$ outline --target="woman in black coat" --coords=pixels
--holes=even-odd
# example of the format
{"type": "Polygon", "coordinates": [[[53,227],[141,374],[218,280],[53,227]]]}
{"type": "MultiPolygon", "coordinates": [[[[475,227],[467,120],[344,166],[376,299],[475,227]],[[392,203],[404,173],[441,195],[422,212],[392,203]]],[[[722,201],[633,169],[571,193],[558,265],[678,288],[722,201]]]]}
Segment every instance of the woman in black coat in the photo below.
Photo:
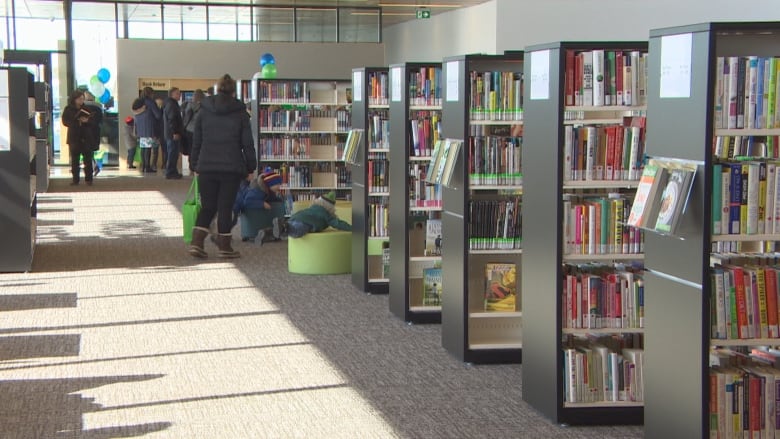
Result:
{"type": "Polygon", "coordinates": [[[91,117],[91,113],[88,109],[84,108],[85,94],[82,90],[77,89],[70,93],[67,105],[63,111],[61,117],[62,124],[67,127],[67,144],[69,144],[72,179],[71,185],[78,185],[80,181],[80,161],[83,161],[86,185],[92,185],[93,175],[93,150],[88,146],[87,137],[90,129],[91,117]]]}
{"type": "Polygon", "coordinates": [[[190,252],[193,256],[203,258],[207,256],[202,244],[209,231],[209,226],[215,215],[217,216],[218,234],[216,240],[219,249],[218,256],[224,258],[233,258],[241,256],[231,246],[232,209],[241,180],[251,177],[257,166],[254,144],[248,114],[244,103],[235,98],[236,83],[229,75],[225,75],[218,81],[218,93],[203,100],[200,110],[194,120],[193,143],[190,155],[190,167],[197,175],[202,207],[193,230],[190,252]]]}

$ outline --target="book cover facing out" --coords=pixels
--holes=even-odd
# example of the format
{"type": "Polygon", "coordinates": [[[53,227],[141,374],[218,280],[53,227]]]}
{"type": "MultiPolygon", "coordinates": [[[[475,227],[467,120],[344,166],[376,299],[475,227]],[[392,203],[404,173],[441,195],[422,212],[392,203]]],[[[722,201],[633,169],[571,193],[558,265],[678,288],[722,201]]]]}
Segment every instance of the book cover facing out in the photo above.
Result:
{"type": "Polygon", "coordinates": [[[671,169],[669,172],[669,177],[661,197],[657,219],[655,225],[655,230],[662,233],[674,234],[687,199],[688,191],[692,182],[694,171],[683,169],[671,169]]]}
{"type": "Polygon", "coordinates": [[[441,306],[442,286],[442,269],[438,267],[433,268],[427,268],[423,269],[423,306],[441,306]]]}
{"type": "Polygon", "coordinates": [[[516,301],[517,281],[516,264],[512,263],[487,263],[485,266],[485,274],[486,284],[484,306],[486,311],[516,311],[516,301]]]}

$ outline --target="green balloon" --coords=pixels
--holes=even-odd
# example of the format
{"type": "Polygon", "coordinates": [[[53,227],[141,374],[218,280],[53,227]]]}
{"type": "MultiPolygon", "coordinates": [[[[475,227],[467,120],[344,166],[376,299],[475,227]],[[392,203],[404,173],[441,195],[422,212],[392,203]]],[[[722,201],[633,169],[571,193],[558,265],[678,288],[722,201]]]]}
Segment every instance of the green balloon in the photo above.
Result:
{"type": "Polygon", "coordinates": [[[262,73],[262,77],[266,79],[272,79],[276,77],[277,73],[277,68],[275,64],[269,63],[263,66],[261,73],[262,73]]]}

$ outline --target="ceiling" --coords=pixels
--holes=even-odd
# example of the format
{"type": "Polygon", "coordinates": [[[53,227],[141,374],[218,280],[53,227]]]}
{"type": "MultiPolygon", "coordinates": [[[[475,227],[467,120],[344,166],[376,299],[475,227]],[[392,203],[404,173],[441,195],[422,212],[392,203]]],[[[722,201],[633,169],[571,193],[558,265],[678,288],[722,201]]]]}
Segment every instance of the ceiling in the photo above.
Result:
{"type": "MultiPolygon", "coordinates": [[[[428,8],[433,15],[483,3],[490,0],[181,0],[177,1],[153,0],[118,0],[122,3],[127,3],[129,19],[139,21],[151,21],[158,20],[156,12],[158,4],[170,4],[165,16],[170,16],[170,9],[180,9],[183,21],[192,20],[201,20],[205,13],[197,13],[206,5],[227,5],[278,7],[319,8],[339,7],[354,8],[381,8],[383,26],[390,26],[405,21],[416,19],[416,9],[421,8],[428,8]]],[[[13,0],[16,17],[55,19],[62,18],[62,2],[49,0],[13,0]]],[[[78,0],[74,0],[74,19],[87,20],[113,20],[113,0],[93,0],[86,4],[78,0]],[[95,3],[107,3],[101,7],[95,3]]],[[[0,2],[0,15],[10,15],[10,2],[0,2]]],[[[214,20],[219,18],[210,11],[210,19],[214,20]]]]}

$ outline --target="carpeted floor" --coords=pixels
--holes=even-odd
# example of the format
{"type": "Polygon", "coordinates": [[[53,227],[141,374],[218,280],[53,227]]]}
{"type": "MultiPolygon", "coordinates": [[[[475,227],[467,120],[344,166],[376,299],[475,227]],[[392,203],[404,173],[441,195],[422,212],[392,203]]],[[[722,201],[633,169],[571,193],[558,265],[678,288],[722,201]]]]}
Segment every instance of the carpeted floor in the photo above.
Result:
{"type": "Polygon", "coordinates": [[[348,275],[312,277],[288,274],[286,244],[235,244],[244,257],[233,261],[192,259],[181,240],[180,208],[191,181],[105,171],[92,186],[69,187],[66,179],[53,179],[49,192],[39,196],[38,244],[31,273],[0,273],[0,438],[221,438],[640,438],[642,427],[563,427],[550,423],[522,401],[521,365],[469,366],[443,351],[439,325],[408,325],[389,314],[387,297],[362,294],[352,286],[348,275]]]}

